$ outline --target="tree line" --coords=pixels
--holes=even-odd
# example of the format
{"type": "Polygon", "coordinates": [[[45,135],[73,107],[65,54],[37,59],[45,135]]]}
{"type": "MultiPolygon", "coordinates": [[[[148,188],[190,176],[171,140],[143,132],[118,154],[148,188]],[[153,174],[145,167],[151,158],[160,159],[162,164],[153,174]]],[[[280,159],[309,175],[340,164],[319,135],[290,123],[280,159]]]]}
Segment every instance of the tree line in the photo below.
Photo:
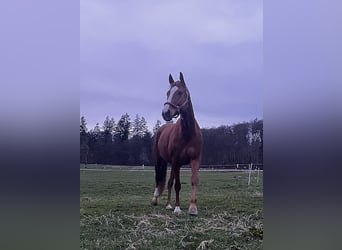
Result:
{"type": "MultiPolygon", "coordinates": [[[[122,165],[154,165],[152,149],[154,137],[158,128],[163,124],[158,119],[151,133],[148,129],[147,123],[144,117],[137,114],[133,120],[130,117],[126,112],[116,123],[114,119],[107,116],[101,126],[97,123],[94,128],[88,130],[86,119],[83,115],[80,120],[80,162],[88,164],[96,163],[99,164],[122,165]]],[[[217,165],[240,164],[254,163],[263,164],[263,120],[256,119],[248,122],[243,122],[229,126],[227,125],[211,128],[202,128],[203,140],[202,160],[201,165],[217,165]]]]}

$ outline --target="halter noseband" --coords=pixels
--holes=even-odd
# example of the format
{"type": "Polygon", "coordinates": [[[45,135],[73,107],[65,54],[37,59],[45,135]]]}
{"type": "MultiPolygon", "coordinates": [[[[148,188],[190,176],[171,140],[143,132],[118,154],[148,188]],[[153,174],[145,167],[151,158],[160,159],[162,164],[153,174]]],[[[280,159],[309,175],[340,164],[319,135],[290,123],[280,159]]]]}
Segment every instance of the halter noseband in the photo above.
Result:
{"type": "Polygon", "coordinates": [[[180,105],[179,106],[174,104],[170,102],[165,102],[164,105],[168,104],[169,105],[173,107],[177,111],[173,117],[173,118],[177,118],[178,117],[180,112],[182,108],[184,108],[186,104],[187,104],[189,100],[189,96],[187,91],[185,92],[186,94],[186,99],[184,103],[180,105]]]}

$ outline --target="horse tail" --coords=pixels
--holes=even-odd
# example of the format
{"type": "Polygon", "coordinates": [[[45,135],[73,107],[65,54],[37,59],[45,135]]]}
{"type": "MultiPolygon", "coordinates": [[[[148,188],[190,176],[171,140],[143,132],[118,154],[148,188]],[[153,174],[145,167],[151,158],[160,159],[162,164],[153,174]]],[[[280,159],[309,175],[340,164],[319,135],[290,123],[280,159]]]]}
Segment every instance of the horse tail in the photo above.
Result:
{"type": "Polygon", "coordinates": [[[156,134],[153,146],[154,155],[155,159],[155,178],[156,188],[158,188],[159,196],[163,194],[162,193],[165,187],[167,170],[167,162],[161,158],[160,154],[159,156],[158,143],[161,132],[161,129],[159,129],[159,130],[156,134]]]}
{"type": "Polygon", "coordinates": [[[164,190],[166,181],[167,167],[167,162],[166,162],[162,160],[158,161],[158,164],[155,165],[155,177],[156,187],[158,188],[159,196],[161,196],[164,190]]]}

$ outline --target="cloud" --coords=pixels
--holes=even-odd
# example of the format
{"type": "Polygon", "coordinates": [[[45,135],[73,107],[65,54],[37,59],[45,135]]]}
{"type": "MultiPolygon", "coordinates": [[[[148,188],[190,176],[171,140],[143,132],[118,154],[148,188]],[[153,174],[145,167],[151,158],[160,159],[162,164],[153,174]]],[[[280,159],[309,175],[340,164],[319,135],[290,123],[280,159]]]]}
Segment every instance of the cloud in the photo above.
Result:
{"type": "Polygon", "coordinates": [[[144,116],[149,123],[155,123],[156,119],[161,119],[160,113],[168,86],[168,74],[172,73],[175,79],[178,78],[179,71],[183,71],[191,93],[198,118],[203,126],[221,125],[224,120],[226,124],[232,121],[247,120],[262,116],[261,97],[262,50],[262,1],[150,1],[97,1],[81,0],[81,28],[80,32],[81,46],[81,114],[85,115],[90,125],[103,120],[107,114],[117,119],[127,111],[132,117],[137,113],[144,116]]]}
{"type": "Polygon", "coordinates": [[[85,39],[109,44],[134,41],[152,49],[161,49],[165,47],[179,46],[183,46],[187,47],[195,44],[218,43],[233,45],[245,42],[252,42],[262,40],[262,8],[260,0],[255,2],[259,5],[251,4],[241,4],[241,1],[202,1],[156,1],[146,2],[140,1],[133,4],[129,1],[95,1],[83,0],[81,3],[81,40],[85,39]]]}

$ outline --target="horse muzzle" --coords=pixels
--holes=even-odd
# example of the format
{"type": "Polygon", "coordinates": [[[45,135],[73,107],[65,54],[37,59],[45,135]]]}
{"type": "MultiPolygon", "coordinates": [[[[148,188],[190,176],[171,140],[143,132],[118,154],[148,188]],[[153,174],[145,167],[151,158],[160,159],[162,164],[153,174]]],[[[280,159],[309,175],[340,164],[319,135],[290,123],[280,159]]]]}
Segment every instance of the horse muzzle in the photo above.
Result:
{"type": "Polygon", "coordinates": [[[171,112],[170,110],[166,110],[168,111],[163,111],[162,114],[163,119],[166,121],[170,121],[172,119],[171,112]]]}
{"type": "Polygon", "coordinates": [[[162,116],[165,121],[169,121],[173,119],[173,118],[177,118],[180,114],[179,110],[178,109],[168,108],[164,108],[162,112],[162,116]]]}

